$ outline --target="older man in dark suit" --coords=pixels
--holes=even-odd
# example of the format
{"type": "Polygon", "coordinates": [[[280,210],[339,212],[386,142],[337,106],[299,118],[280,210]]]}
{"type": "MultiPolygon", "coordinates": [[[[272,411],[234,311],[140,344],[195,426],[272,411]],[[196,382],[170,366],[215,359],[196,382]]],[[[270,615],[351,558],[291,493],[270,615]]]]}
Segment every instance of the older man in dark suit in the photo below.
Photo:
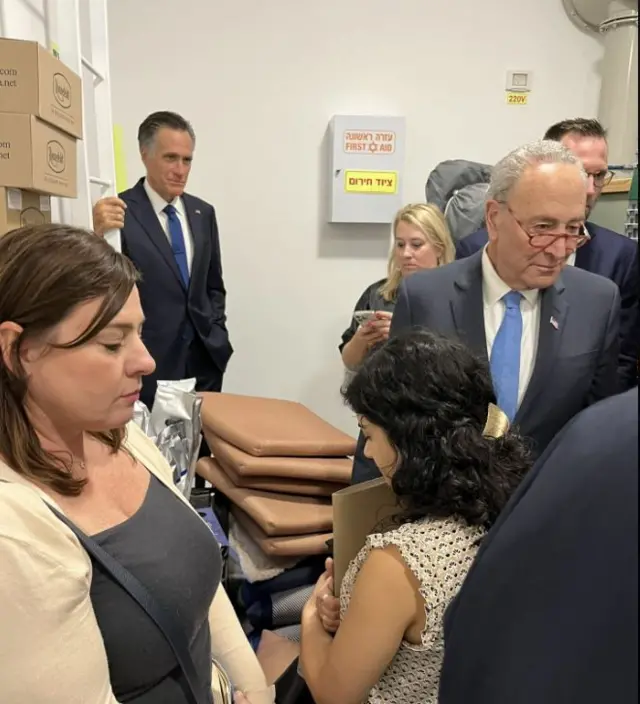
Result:
{"type": "Polygon", "coordinates": [[[457,597],[445,614],[445,655],[440,688],[440,704],[603,704],[638,704],[638,392],[637,388],[597,404],[582,413],[557,437],[517,491],[484,542],[457,597]]]}
{"type": "Polygon", "coordinates": [[[173,380],[196,377],[198,391],[220,391],[224,372],[232,351],[226,326],[225,302],[226,294],[222,276],[220,245],[215,210],[210,204],[185,192],[195,146],[195,134],[190,124],[178,114],[159,111],[147,117],[140,126],[138,136],[141,157],[146,169],[146,177],[116,198],[103,198],[94,207],[94,230],[101,235],[112,229],[121,229],[123,252],[130,257],[142,275],[139,290],[146,321],[142,333],[142,339],[156,362],[156,373],[143,380],[142,401],[151,408],[154,399],[157,380],[173,380]]]}
{"type": "MultiPolygon", "coordinates": [[[[585,230],[589,237],[588,241],[575,252],[569,254],[567,263],[587,271],[606,277],[618,285],[621,297],[620,345],[619,372],[622,389],[637,385],[638,348],[640,341],[640,310],[638,294],[639,275],[638,266],[638,244],[626,237],[587,220],[585,230]]],[[[603,189],[613,176],[608,170],[608,147],[605,130],[596,119],[575,118],[556,123],[547,130],[544,138],[560,142],[576,155],[582,162],[588,176],[587,195],[587,219],[603,189]]],[[[457,258],[464,258],[481,249],[488,241],[488,231],[484,228],[458,241],[456,248],[457,258]]]]}
{"type": "MultiPolygon", "coordinates": [[[[604,278],[573,267],[565,268],[565,259],[587,241],[582,230],[585,215],[587,177],[579,160],[563,146],[553,141],[541,141],[516,149],[494,167],[485,210],[490,243],[472,256],[437,269],[415,273],[401,284],[390,334],[416,325],[459,338],[489,360],[498,404],[530,442],[534,455],[541,454],[559,430],[583,408],[616,392],[620,296],[616,285],[604,278]]],[[[361,454],[354,461],[355,481],[375,475],[361,454]]]]}

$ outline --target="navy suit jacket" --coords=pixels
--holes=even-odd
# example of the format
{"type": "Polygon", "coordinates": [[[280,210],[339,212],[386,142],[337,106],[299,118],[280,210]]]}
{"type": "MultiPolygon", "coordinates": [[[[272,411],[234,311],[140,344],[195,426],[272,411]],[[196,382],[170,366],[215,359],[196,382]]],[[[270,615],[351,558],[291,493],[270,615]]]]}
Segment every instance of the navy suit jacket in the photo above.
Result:
{"type": "MultiPolygon", "coordinates": [[[[532,376],[513,422],[530,442],[534,457],[540,455],[562,427],[584,408],[617,392],[619,388],[616,363],[618,357],[620,296],[617,287],[609,280],[573,267],[566,267],[554,285],[541,291],[541,311],[537,352],[532,376]]],[[[488,361],[484,322],[482,279],[482,250],[469,257],[439,268],[417,272],[401,282],[391,325],[391,336],[412,327],[422,327],[460,340],[481,357],[488,361]]],[[[363,444],[361,438],[354,459],[354,480],[370,479],[377,472],[362,454],[363,444]]]]}
{"type": "Polygon", "coordinates": [[[118,195],[127,204],[124,227],[121,232],[123,251],[134,263],[140,272],[142,279],[139,285],[141,301],[146,320],[143,330],[143,340],[157,364],[155,375],[144,378],[143,399],[147,404],[153,399],[157,379],[173,380],[183,378],[186,372],[190,346],[195,337],[201,340],[209,356],[208,368],[195,370],[198,376],[212,379],[214,387],[219,386],[232,351],[226,326],[225,304],[226,294],[223,281],[218,230],[214,207],[200,199],[187,194],[182,197],[194,243],[194,250],[191,274],[188,289],[183,282],[169,241],[147,196],[142,179],[134,187],[118,195]]]}
{"type": "Polygon", "coordinates": [[[483,542],[459,593],[445,614],[445,653],[440,686],[439,704],[602,704],[638,704],[638,392],[637,388],[599,403],[583,412],[557,437],[518,489],[483,542]]]}
{"type": "MultiPolygon", "coordinates": [[[[606,228],[587,222],[586,227],[592,239],[576,252],[575,266],[585,270],[605,277],[617,284],[620,291],[621,301],[619,371],[622,389],[630,388],[638,384],[637,370],[640,335],[640,313],[638,285],[640,281],[638,263],[638,246],[637,242],[606,228]]],[[[457,259],[466,257],[481,249],[488,241],[487,229],[481,229],[456,243],[457,259]]]]}

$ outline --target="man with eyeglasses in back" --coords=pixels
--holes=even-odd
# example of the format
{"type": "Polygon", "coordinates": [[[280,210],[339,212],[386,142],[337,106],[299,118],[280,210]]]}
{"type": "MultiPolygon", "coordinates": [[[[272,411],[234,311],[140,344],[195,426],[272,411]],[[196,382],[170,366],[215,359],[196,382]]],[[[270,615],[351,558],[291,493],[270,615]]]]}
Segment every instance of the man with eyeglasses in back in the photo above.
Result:
{"type": "MultiPolygon", "coordinates": [[[[560,142],[581,160],[588,176],[585,233],[589,236],[581,247],[569,255],[566,263],[605,277],[616,283],[620,291],[621,301],[619,372],[622,391],[638,384],[637,369],[640,332],[640,311],[638,297],[639,272],[638,267],[638,244],[624,236],[587,220],[603,189],[613,179],[613,173],[608,170],[608,148],[606,131],[597,119],[575,118],[561,121],[551,126],[545,134],[544,139],[560,142]]],[[[483,228],[458,242],[456,248],[457,259],[467,257],[482,248],[487,243],[487,230],[483,228]]]]}
{"type": "MultiPolygon", "coordinates": [[[[489,363],[498,405],[529,443],[534,457],[540,455],[563,426],[584,408],[617,392],[619,384],[617,374],[620,298],[618,287],[608,279],[565,264],[567,259],[588,242],[584,230],[588,177],[579,158],[559,143],[547,140],[524,145],[504,157],[493,169],[484,210],[489,242],[478,252],[440,268],[415,273],[400,284],[391,325],[391,337],[415,325],[460,339],[489,363]]],[[[353,483],[375,477],[366,456],[367,448],[361,438],[354,458],[353,483]]],[[[466,422],[460,419],[460,443],[465,443],[466,422]]]]}

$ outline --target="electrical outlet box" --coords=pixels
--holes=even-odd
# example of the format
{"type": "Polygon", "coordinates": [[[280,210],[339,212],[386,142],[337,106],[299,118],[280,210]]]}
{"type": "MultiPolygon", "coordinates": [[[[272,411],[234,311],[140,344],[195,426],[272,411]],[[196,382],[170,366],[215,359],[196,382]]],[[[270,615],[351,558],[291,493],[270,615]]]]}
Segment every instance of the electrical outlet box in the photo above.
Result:
{"type": "Polygon", "coordinates": [[[527,70],[509,70],[507,74],[506,90],[512,92],[527,92],[531,91],[532,77],[532,72],[527,70]]]}

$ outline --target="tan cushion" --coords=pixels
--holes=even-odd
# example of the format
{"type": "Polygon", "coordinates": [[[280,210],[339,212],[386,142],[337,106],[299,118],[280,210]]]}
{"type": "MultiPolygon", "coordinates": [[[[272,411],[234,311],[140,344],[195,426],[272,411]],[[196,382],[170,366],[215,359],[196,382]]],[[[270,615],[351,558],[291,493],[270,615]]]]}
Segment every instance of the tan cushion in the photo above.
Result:
{"type": "Polygon", "coordinates": [[[207,431],[214,434],[250,454],[257,456],[282,456],[341,457],[355,453],[356,440],[332,426],[300,403],[289,401],[221,393],[206,392],[202,394],[202,422],[207,431]]]}
{"type": "Polygon", "coordinates": [[[311,482],[297,479],[242,476],[229,466],[224,463],[218,455],[216,460],[229,479],[238,487],[247,489],[289,494],[300,496],[316,496],[329,497],[335,492],[345,488],[344,484],[321,482],[311,482]]]}
{"type": "Polygon", "coordinates": [[[234,504],[249,514],[268,536],[279,536],[302,535],[330,531],[332,527],[332,506],[329,499],[252,490],[236,487],[213,458],[203,458],[197,462],[196,471],[227,497],[234,504]]]}
{"type": "Polygon", "coordinates": [[[261,528],[245,513],[235,506],[230,510],[233,516],[266,555],[273,557],[303,557],[328,553],[326,542],[332,538],[332,533],[324,533],[300,536],[277,536],[273,537],[267,536],[261,528]]]}
{"type": "Polygon", "coordinates": [[[279,478],[284,477],[313,482],[319,481],[337,483],[344,485],[349,484],[352,470],[352,461],[348,458],[282,457],[255,457],[234,446],[215,435],[205,432],[205,436],[212,453],[225,468],[230,468],[239,476],[256,478],[260,477],[279,478]]]}

